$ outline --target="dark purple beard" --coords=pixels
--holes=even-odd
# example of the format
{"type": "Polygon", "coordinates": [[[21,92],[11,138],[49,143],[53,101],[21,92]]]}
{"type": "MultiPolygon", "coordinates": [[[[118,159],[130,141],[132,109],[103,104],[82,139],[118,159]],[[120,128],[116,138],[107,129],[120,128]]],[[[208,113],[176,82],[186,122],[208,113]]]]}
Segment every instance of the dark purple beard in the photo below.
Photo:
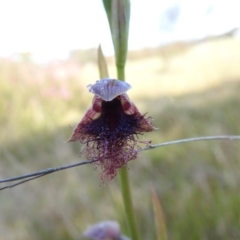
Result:
{"type": "Polygon", "coordinates": [[[144,116],[135,114],[129,115],[124,113],[120,100],[116,98],[110,102],[102,101],[102,112],[100,117],[83,126],[83,132],[85,136],[81,141],[82,143],[86,144],[86,148],[84,154],[88,160],[96,159],[99,160],[103,173],[102,177],[104,178],[111,179],[115,177],[117,173],[117,170],[127,163],[127,162],[136,158],[139,148],[137,148],[138,136],[141,132],[140,124],[144,117],[144,116]]]}
{"type": "Polygon", "coordinates": [[[109,102],[102,101],[102,111],[101,115],[98,119],[94,120],[89,124],[86,127],[84,131],[85,134],[88,134],[93,136],[97,136],[101,138],[108,138],[114,137],[114,138],[118,135],[124,135],[128,136],[133,134],[137,134],[138,130],[141,130],[139,129],[139,125],[140,121],[144,118],[142,116],[130,115],[127,114],[123,111],[121,103],[119,99],[115,98],[115,99],[109,102]]]}

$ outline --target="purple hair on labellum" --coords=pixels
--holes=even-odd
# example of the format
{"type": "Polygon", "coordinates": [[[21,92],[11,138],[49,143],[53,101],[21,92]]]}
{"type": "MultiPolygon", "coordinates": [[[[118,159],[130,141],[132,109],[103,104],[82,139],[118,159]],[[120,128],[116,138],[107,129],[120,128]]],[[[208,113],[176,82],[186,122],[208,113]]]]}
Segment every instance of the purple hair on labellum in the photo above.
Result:
{"type": "MultiPolygon", "coordinates": [[[[141,149],[139,144],[144,142],[139,141],[138,136],[143,134],[143,132],[149,132],[155,130],[151,123],[151,118],[147,118],[141,114],[135,105],[131,102],[126,93],[131,87],[129,84],[115,79],[103,79],[98,81],[94,84],[88,86],[90,92],[94,94],[93,102],[90,108],[89,108],[80,122],[75,128],[69,141],[78,141],[86,146],[84,152],[81,153],[89,160],[97,160],[103,171],[102,177],[104,178],[111,179],[115,177],[118,169],[127,164],[128,161],[136,159],[138,151],[141,149]]],[[[148,144],[150,142],[145,140],[144,144],[148,144]]]]}

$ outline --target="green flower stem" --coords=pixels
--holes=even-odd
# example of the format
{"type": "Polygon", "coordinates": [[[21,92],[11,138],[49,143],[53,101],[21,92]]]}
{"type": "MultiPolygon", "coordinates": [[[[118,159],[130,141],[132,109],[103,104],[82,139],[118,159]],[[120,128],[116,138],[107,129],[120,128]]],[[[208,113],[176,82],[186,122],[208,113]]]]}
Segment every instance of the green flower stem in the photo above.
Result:
{"type": "Polygon", "coordinates": [[[117,68],[117,75],[119,80],[125,81],[125,67],[123,66],[118,65],[117,68]]]}
{"type": "Polygon", "coordinates": [[[129,182],[128,171],[127,166],[123,166],[120,173],[122,195],[123,197],[126,215],[128,222],[129,227],[130,229],[131,239],[134,240],[138,240],[138,234],[136,226],[134,214],[132,201],[130,187],[129,182]]]}
{"type": "MultiPolygon", "coordinates": [[[[136,226],[135,218],[133,208],[131,193],[129,181],[128,171],[127,166],[123,166],[120,172],[121,185],[121,189],[124,203],[126,215],[128,221],[128,225],[130,230],[131,238],[133,240],[139,240],[138,233],[136,226]]],[[[117,66],[117,71],[118,79],[124,81],[125,79],[125,71],[124,66],[117,66]]]]}

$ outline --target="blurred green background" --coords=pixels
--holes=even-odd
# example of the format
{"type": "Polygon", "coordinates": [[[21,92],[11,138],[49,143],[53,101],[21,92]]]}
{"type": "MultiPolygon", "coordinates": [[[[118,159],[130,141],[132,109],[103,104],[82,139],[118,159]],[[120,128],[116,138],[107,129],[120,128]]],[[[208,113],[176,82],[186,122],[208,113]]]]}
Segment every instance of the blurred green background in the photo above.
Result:
{"type": "MultiPolygon", "coordinates": [[[[133,88],[128,94],[142,113],[147,113],[154,118],[154,125],[160,130],[144,135],[144,139],[150,139],[155,143],[190,137],[229,134],[240,135],[239,112],[240,94],[240,41],[229,37],[220,37],[196,43],[178,43],[160,48],[130,52],[126,72],[126,78],[133,88]]],[[[96,63],[96,49],[85,51],[73,51],[67,61],[52,62],[46,65],[38,65],[32,61],[29,53],[20,54],[17,59],[0,59],[0,120],[1,128],[0,141],[1,179],[26,174],[47,168],[60,166],[84,160],[78,157],[81,146],[77,143],[66,143],[72,132],[72,128],[76,125],[91,102],[92,96],[85,87],[99,78],[96,63]]],[[[221,240],[240,239],[240,143],[236,141],[206,141],[170,146],[140,153],[139,158],[129,163],[129,172],[133,193],[133,198],[138,227],[143,239],[154,239],[155,234],[150,190],[151,186],[155,188],[163,208],[169,239],[176,240],[221,240]]],[[[123,232],[127,232],[118,177],[100,187],[100,172],[91,165],[87,165],[55,173],[22,185],[0,192],[0,240],[11,239],[25,240],[62,239],[81,239],[81,232],[94,223],[110,219],[119,221],[123,232]]],[[[107,58],[111,76],[116,77],[113,58],[107,58]]]]}

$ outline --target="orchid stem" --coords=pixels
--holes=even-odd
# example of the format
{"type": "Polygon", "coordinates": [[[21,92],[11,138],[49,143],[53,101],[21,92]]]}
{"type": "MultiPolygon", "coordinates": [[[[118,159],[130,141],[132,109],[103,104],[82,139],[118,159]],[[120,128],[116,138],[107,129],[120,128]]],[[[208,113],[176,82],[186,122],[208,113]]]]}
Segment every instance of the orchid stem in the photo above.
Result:
{"type": "Polygon", "coordinates": [[[131,193],[130,188],[128,173],[128,169],[127,166],[123,166],[125,167],[122,167],[120,174],[121,183],[122,193],[125,209],[127,219],[130,230],[131,238],[133,240],[138,240],[138,234],[137,230],[136,225],[133,208],[131,193]]]}
{"type": "Polygon", "coordinates": [[[125,81],[125,67],[121,65],[116,65],[117,67],[117,75],[119,80],[125,81]]]}
{"type": "MultiPolygon", "coordinates": [[[[129,228],[130,229],[131,239],[133,240],[137,240],[139,239],[135,219],[133,208],[131,193],[129,181],[128,170],[127,166],[123,166],[120,172],[121,185],[121,189],[124,203],[125,210],[129,228]]],[[[125,81],[125,70],[124,66],[121,66],[117,65],[117,71],[118,79],[124,81],[125,81]]]]}

